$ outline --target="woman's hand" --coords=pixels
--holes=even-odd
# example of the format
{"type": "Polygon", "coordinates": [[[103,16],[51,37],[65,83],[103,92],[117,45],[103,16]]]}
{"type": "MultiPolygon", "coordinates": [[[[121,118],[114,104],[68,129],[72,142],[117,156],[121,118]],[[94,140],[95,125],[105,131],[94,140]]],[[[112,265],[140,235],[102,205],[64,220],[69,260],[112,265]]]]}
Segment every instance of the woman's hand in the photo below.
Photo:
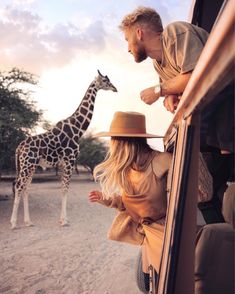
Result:
{"type": "Polygon", "coordinates": [[[89,195],[89,201],[92,202],[96,202],[102,199],[102,192],[95,190],[94,190],[90,192],[89,195]]]}

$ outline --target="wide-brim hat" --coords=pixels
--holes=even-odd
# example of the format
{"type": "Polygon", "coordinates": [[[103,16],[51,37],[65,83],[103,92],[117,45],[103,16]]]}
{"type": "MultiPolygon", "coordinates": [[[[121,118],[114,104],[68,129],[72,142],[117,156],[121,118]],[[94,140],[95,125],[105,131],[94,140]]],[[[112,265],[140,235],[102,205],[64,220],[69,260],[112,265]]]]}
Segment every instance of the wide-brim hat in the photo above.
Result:
{"type": "Polygon", "coordinates": [[[115,112],[108,132],[101,132],[94,135],[96,137],[130,137],[151,138],[163,138],[163,136],[156,135],[147,133],[146,130],[146,126],[145,115],[141,113],[135,112],[125,112],[117,111],[119,112],[115,112]]]}

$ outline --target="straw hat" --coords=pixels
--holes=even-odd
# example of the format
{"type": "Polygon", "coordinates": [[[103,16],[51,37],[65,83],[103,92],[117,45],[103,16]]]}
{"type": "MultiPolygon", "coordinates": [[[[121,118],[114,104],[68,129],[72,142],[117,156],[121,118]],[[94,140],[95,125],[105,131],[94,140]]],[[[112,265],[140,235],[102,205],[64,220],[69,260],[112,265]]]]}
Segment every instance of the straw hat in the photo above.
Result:
{"type": "Polygon", "coordinates": [[[110,128],[108,132],[102,132],[95,134],[95,137],[132,137],[153,138],[162,138],[162,136],[155,135],[146,133],[146,126],[145,117],[142,113],[134,112],[123,112],[119,111],[114,113],[113,119],[111,123],[110,128]]]}

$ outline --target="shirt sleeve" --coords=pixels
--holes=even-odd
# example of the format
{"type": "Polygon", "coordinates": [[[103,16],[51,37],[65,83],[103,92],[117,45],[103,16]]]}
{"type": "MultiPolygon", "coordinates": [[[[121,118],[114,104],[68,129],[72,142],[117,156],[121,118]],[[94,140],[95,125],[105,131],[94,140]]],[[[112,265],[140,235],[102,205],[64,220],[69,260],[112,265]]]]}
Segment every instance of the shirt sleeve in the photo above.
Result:
{"type": "Polygon", "coordinates": [[[186,31],[176,36],[173,46],[171,46],[171,51],[172,49],[171,55],[176,57],[175,58],[176,65],[181,74],[186,73],[192,71],[195,67],[199,58],[204,47],[204,44],[202,39],[196,32],[189,30],[186,31]]]}
{"type": "Polygon", "coordinates": [[[122,201],[122,197],[119,195],[114,195],[108,199],[102,199],[97,202],[99,203],[106,206],[110,208],[115,208],[120,211],[126,210],[125,209],[124,205],[122,201]]]}

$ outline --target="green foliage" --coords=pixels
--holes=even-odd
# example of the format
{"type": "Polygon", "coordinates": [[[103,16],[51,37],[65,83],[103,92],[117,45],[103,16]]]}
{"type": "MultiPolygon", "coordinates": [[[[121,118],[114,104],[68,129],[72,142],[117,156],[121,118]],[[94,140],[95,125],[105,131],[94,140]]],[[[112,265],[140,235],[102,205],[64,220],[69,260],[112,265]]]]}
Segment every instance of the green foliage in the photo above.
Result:
{"type": "Polygon", "coordinates": [[[13,169],[14,167],[14,156],[17,145],[30,134],[31,129],[36,126],[42,115],[41,111],[36,110],[35,102],[30,99],[31,92],[24,86],[36,85],[37,83],[36,77],[28,72],[22,71],[14,67],[10,72],[0,72],[0,170],[13,169]]]}
{"type": "Polygon", "coordinates": [[[107,153],[108,148],[107,147],[106,143],[98,138],[93,138],[92,134],[88,134],[88,135],[81,138],[80,141],[79,145],[80,149],[80,153],[76,163],[81,165],[83,166],[93,174],[93,171],[96,165],[103,161],[107,153]]]}

